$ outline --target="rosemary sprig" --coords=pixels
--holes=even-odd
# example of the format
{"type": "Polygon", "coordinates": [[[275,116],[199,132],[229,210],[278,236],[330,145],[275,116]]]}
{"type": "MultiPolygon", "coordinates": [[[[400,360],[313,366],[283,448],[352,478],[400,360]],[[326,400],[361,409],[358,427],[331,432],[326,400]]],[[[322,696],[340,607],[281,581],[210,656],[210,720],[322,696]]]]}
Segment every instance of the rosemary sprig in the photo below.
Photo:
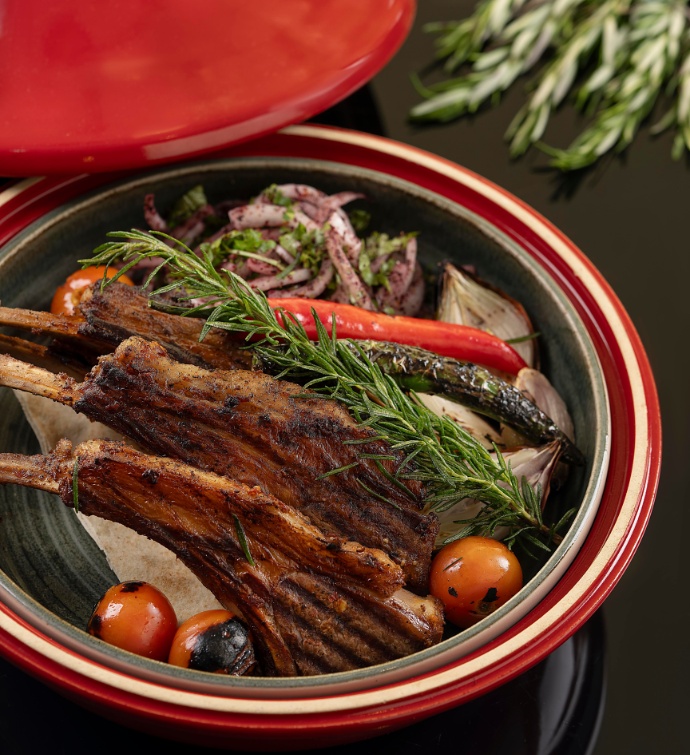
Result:
{"type": "Polygon", "coordinates": [[[478,4],[473,17],[460,22],[442,22],[425,24],[424,28],[426,32],[439,34],[436,41],[436,57],[445,60],[444,70],[452,72],[474,56],[478,54],[488,40],[501,34],[514,14],[525,4],[526,0],[484,0],[478,4]]]}
{"type": "Polygon", "coordinates": [[[145,258],[162,258],[159,266],[151,274],[149,281],[165,266],[173,282],[151,293],[152,297],[175,290],[186,300],[204,300],[203,304],[190,308],[181,308],[179,313],[206,317],[201,337],[213,327],[243,333],[261,361],[270,364],[279,377],[301,381],[311,392],[336,400],[347,407],[357,422],[362,423],[389,440],[392,449],[405,457],[398,471],[396,483],[412,479],[422,481],[427,492],[426,509],[442,512],[465,498],[481,500],[485,505],[479,518],[469,523],[462,522],[463,532],[491,534],[499,527],[508,526],[512,531],[507,542],[519,541],[543,548],[560,538],[541,518],[540,493],[517,479],[499,452],[497,461],[486,449],[447,417],[439,417],[404,392],[357,348],[355,342],[337,340],[334,327],[330,336],[317,318],[318,341],[312,342],[301,325],[287,315],[278,318],[263,294],[252,289],[243,279],[228,271],[215,270],[211,256],[198,257],[189,248],[162,233],[134,231],[109,233],[112,240],[95,249],[93,258],[81,262],[86,265],[123,263],[120,275],[145,258]]]}
{"type": "Polygon", "coordinates": [[[436,45],[439,56],[446,60],[446,71],[454,71],[462,64],[468,68],[459,76],[427,87],[416,81],[417,90],[427,99],[411,110],[410,118],[420,121],[447,121],[477,110],[485,102],[496,102],[499,95],[545,59],[538,73],[528,82],[529,96],[506,130],[511,155],[517,157],[535,145],[551,156],[551,165],[564,171],[587,167],[612,150],[619,152],[628,147],[661,98],[671,101],[664,115],[652,129],[652,134],[673,128],[676,132],[672,154],[677,159],[690,147],[690,19],[686,0],[537,0],[526,5],[508,0],[483,0],[469,18],[454,23],[427,25],[426,29],[439,35],[436,45]],[[566,149],[557,149],[541,142],[553,113],[570,95],[573,106],[591,119],[578,137],[566,149]]]}
{"type": "Polygon", "coordinates": [[[676,134],[673,146],[672,154],[675,159],[679,159],[686,150],[690,150],[690,29],[684,36],[682,47],[685,52],[683,62],[677,74],[673,79],[670,86],[670,92],[676,95],[674,104],[652,129],[652,133],[660,133],[665,130],[676,125],[676,134]]]}
{"type": "MultiPolygon", "coordinates": [[[[533,5],[503,28],[497,44],[481,51],[472,51],[468,56],[472,61],[471,70],[465,75],[431,87],[421,93],[427,95],[427,100],[414,107],[411,112],[411,118],[416,121],[432,120],[447,121],[468,113],[473,113],[486,101],[497,101],[500,94],[508,89],[518,77],[532,69],[547,49],[562,38],[573,21],[573,14],[586,0],[549,0],[533,5]]],[[[471,20],[472,27],[482,27],[482,9],[471,20]]],[[[466,54],[464,48],[454,61],[454,68],[466,54]]],[[[487,0],[486,7],[505,0],[487,0]]],[[[483,12],[489,13],[489,8],[485,7],[483,12]]]]}
{"type": "MultiPolygon", "coordinates": [[[[567,171],[590,166],[602,155],[612,149],[620,152],[632,142],[641,124],[651,112],[665,83],[678,67],[681,53],[681,41],[686,23],[687,3],[683,0],[648,0],[639,2],[632,8],[628,35],[629,51],[622,69],[605,90],[593,123],[586,129],[564,150],[548,149],[554,167],[567,171]]],[[[678,121],[678,128],[687,130],[687,119],[685,125],[678,121]]]]}
{"type": "Polygon", "coordinates": [[[233,514],[234,524],[237,537],[244,554],[245,558],[250,565],[250,566],[254,567],[255,563],[249,549],[245,531],[239,518],[236,514],[233,514]]]}
{"type": "Polygon", "coordinates": [[[560,47],[541,74],[539,85],[512,121],[506,133],[506,139],[510,141],[510,151],[513,156],[521,155],[533,144],[541,139],[552,113],[562,102],[573,86],[582,63],[587,61],[596,49],[601,49],[601,62],[580,91],[579,101],[582,106],[611,79],[619,61],[625,35],[620,29],[621,15],[629,8],[631,0],[606,0],[598,5],[589,16],[585,16],[574,28],[567,44],[560,47]]]}

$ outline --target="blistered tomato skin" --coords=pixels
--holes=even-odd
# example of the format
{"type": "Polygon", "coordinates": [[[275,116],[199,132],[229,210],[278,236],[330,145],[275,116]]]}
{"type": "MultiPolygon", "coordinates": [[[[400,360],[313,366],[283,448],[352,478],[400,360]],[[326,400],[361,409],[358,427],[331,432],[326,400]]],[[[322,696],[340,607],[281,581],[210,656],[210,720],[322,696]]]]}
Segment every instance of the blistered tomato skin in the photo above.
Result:
{"type": "Polygon", "coordinates": [[[185,668],[219,674],[240,675],[250,672],[255,667],[255,658],[252,643],[247,628],[229,611],[219,609],[201,612],[181,624],[173,640],[168,660],[170,664],[185,668]]]}
{"type": "MultiPolygon", "coordinates": [[[[105,277],[112,278],[117,273],[116,269],[99,266],[92,266],[76,272],[70,275],[62,285],[57,288],[52,300],[50,310],[52,314],[65,314],[70,315],[74,314],[84,290],[97,281],[101,280],[105,277]]],[[[133,287],[133,282],[124,274],[117,281],[133,287]]]]}
{"type": "Polygon", "coordinates": [[[177,619],[174,609],[166,597],[155,587],[145,582],[132,581],[120,583],[108,589],[97,605],[88,623],[89,633],[119,648],[156,660],[166,661],[177,626],[177,619]]]}
{"type": "Polygon", "coordinates": [[[447,620],[462,629],[468,628],[490,614],[505,603],[521,589],[523,582],[522,570],[516,555],[501,542],[488,537],[470,536],[444,546],[433,559],[430,576],[430,592],[442,601],[447,620]]]}

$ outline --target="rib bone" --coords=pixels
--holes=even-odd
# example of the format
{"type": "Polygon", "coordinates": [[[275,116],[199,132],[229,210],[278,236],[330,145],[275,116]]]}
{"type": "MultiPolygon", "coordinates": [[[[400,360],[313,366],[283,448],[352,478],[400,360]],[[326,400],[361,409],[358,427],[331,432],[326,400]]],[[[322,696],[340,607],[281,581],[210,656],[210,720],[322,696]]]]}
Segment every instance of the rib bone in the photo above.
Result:
{"type": "Polygon", "coordinates": [[[252,631],[264,675],[305,675],[347,670],[399,658],[440,641],[443,622],[438,602],[432,598],[423,599],[399,589],[401,572],[384,553],[323,533],[292,508],[258,490],[170,459],[149,456],[118,442],[88,440],[73,451],[70,443],[63,440],[52,454],[45,456],[0,455],[0,483],[15,483],[58,493],[67,506],[74,505],[75,464],[79,510],[124,524],[173,550],[225,607],[238,610],[252,631]]]}
{"type": "Polygon", "coordinates": [[[306,396],[302,387],[260,373],[241,370],[208,370],[174,361],[159,344],[132,337],[121,344],[113,354],[103,356],[83,383],[0,355],[0,384],[52,398],[110,427],[152,453],[174,457],[201,469],[209,470],[262,490],[301,510],[321,530],[350,538],[369,547],[381,548],[402,566],[409,588],[425,593],[431,554],[438,527],[436,516],[421,514],[421,489],[412,483],[406,488],[391,481],[401,457],[392,453],[389,445],[375,438],[372,431],[355,423],[345,409],[334,402],[306,396]]]}
{"type": "Polygon", "coordinates": [[[53,338],[52,350],[57,354],[77,352],[81,354],[92,365],[98,355],[112,351],[119,343],[131,336],[136,335],[162,344],[176,360],[209,368],[218,367],[224,369],[245,368],[250,367],[251,357],[227,332],[212,330],[200,341],[203,322],[198,319],[181,317],[149,308],[148,297],[135,287],[113,282],[102,290],[98,282],[84,292],[75,315],[56,315],[46,312],[0,307],[0,325],[36,332],[53,338]]]}
{"type": "Polygon", "coordinates": [[[59,358],[45,345],[11,336],[0,334],[0,352],[28,362],[51,371],[57,372],[64,371],[76,378],[83,379],[85,371],[82,366],[77,363],[71,363],[68,358],[59,358]]]}

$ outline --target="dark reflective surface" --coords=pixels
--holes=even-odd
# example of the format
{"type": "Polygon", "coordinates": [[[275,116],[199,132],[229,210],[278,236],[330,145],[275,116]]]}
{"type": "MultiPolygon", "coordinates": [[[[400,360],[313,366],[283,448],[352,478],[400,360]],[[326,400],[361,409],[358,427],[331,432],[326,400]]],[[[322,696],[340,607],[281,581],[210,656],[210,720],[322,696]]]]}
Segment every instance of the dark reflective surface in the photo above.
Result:
{"type": "MultiPolygon", "coordinates": [[[[406,123],[406,113],[418,99],[407,77],[432,59],[431,41],[420,31],[423,22],[460,16],[473,5],[467,0],[423,0],[413,32],[398,56],[365,90],[323,116],[322,121],[380,133],[442,155],[490,179],[533,206],[577,244],[611,283],[639,330],[655,372],[664,415],[664,465],[657,504],[648,531],[628,571],[600,611],[567,643],[519,678],[477,700],[372,742],[330,749],[329,753],[453,753],[529,755],[607,755],[611,753],[672,755],[686,751],[687,680],[690,669],[686,628],[689,616],[684,574],[690,478],[684,454],[690,441],[690,409],[688,400],[687,291],[690,269],[688,249],[690,178],[687,165],[670,159],[671,138],[653,139],[645,131],[625,158],[610,161],[586,175],[564,179],[543,170],[544,159],[535,153],[518,162],[509,161],[502,135],[521,101],[518,91],[509,93],[500,107],[460,123],[420,129],[406,123]]],[[[0,754],[32,755],[43,750],[59,755],[80,755],[111,744],[111,751],[187,753],[205,750],[166,742],[128,730],[85,711],[0,660],[0,754]]],[[[552,142],[562,147],[573,136],[574,120],[565,112],[557,117],[548,135],[552,142]]]]}
{"type": "MultiPolygon", "coordinates": [[[[456,753],[503,755],[578,755],[592,751],[604,705],[605,677],[604,621],[597,613],[580,631],[542,662],[518,678],[479,699],[388,735],[367,742],[311,751],[315,754],[348,755],[365,752],[409,754],[440,751],[456,753]]],[[[84,755],[100,750],[106,752],[156,752],[159,748],[169,755],[213,751],[159,739],[127,729],[82,709],[0,660],[0,751],[5,755],[28,755],[47,751],[56,755],[84,755]]]]}
{"type": "MultiPolygon", "coordinates": [[[[398,55],[374,80],[372,87],[386,135],[450,159],[498,184],[537,210],[565,234],[592,260],[618,295],[640,334],[654,371],[662,409],[664,445],[661,480],[654,512],[636,556],[602,609],[607,637],[606,667],[607,671],[606,703],[592,755],[644,755],[688,752],[687,709],[690,662],[687,638],[690,609],[686,598],[688,553],[690,467],[685,456],[690,445],[689,361],[686,335],[690,327],[688,304],[690,213],[690,160],[671,160],[672,134],[654,138],[646,126],[625,155],[606,160],[589,173],[564,178],[543,169],[547,159],[535,150],[516,162],[509,159],[503,134],[523,101],[520,82],[506,94],[499,106],[457,123],[420,128],[406,122],[407,112],[420,99],[408,83],[410,72],[422,70],[433,58],[432,38],[422,32],[424,22],[461,18],[471,12],[474,0],[425,0],[419,4],[415,29],[398,55]]],[[[544,137],[556,147],[565,147],[584,124],[567,108],[553,117],[544,137]]],[[[576,717],[572,719],[573,732],[580,726],[576,717]]]]}

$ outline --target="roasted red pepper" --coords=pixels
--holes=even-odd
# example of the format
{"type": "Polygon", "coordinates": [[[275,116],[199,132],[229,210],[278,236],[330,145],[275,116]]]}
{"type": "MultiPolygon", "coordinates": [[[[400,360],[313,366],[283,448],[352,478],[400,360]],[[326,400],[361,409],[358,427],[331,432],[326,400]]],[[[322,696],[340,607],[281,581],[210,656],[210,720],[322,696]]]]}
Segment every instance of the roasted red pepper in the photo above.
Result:
{"type": "Polygon", "coordinates": [[[302,324],[310,338],[316,338],[316,328],[312,309],[330,334],[334,315],[337,337],[360,340],[369,339],[417,346],[441,355],[475,363],[488,368],[515,375],[527,365],[520,355],[508,344],[496,336],[472,327],[404,316],[393,316],[365,310],[354,306],[313,299],[268,299],[274,309],[282,309],[302,324]]]}

